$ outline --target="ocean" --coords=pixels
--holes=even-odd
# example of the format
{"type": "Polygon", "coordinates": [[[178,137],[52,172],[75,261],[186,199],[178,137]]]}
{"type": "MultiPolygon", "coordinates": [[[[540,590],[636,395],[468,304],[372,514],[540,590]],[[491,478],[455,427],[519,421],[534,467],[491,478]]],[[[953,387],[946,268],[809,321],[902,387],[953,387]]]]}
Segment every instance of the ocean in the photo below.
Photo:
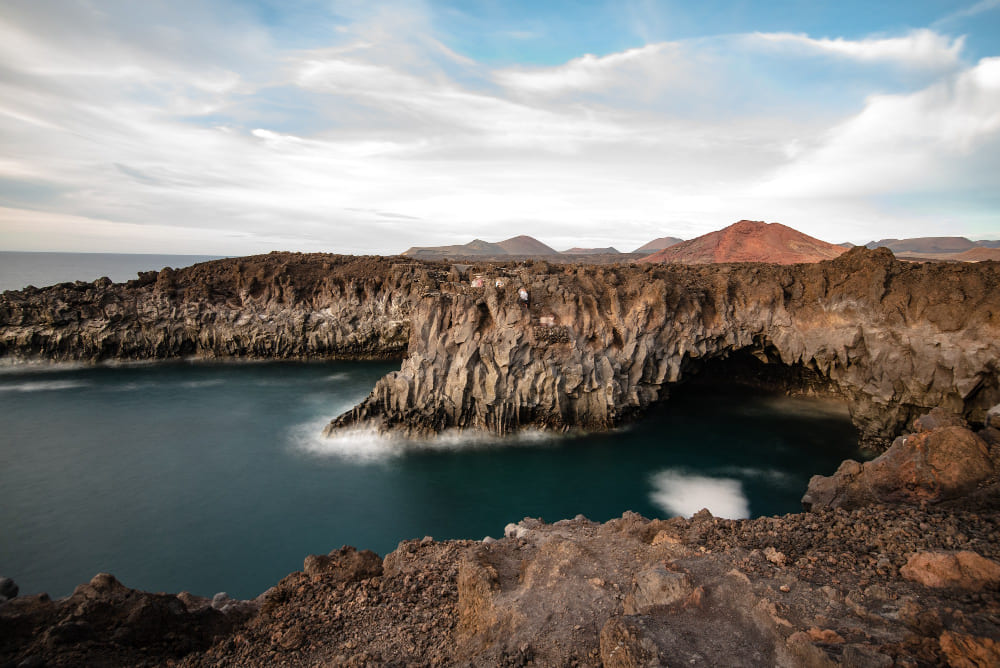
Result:
{"type": "Polygon", "coordinates": [[[165,267],[178,268],[217,258],[221,256],[193,255],[132,254],[98,253],[16,252],[0,251],[0,292],[7,290],[19,290],[29,285],[40,287],[79,280],[90,282],[105,276],[116,282],[122,282],[136,278],[139,271],[159,270],[165,267]]]}
{"type": "MultiPolygon", "coordinates": [[[[132,365],[0,367],[0,575],[14,578],[23,594],[46,592],[58,598],[102,570],[113,573],[130,588],[252,598],[302,566],[303,557],[349,544],[386,554],[401,540],[430,535],[438,539],[500,537],[506,524],[531,516],[553,521],[581,514],[602,522],[630,510],[649,516],[690,515],[705,506],[718,516],[741,517],[797,512],[810,475],[834,471],[843,458],[858,457],[857,434],[842,403],[768,395],[731,386],[685,386],[674,391],[671,400],[631,427],[605,434],[554,436],[532,432],[505,441],[448,435],[419,446],[355,431],[328,440],[320,435],[324,424],[365,397],[378,378],[399,366],[389,362],[211,363],[185,361],[132,365]]],[[[101,275],[135,260],[133,256],[105,264],[101,275]]],[[[181,266],[184,262],[156,256],[155,265],[181,266]]]]}

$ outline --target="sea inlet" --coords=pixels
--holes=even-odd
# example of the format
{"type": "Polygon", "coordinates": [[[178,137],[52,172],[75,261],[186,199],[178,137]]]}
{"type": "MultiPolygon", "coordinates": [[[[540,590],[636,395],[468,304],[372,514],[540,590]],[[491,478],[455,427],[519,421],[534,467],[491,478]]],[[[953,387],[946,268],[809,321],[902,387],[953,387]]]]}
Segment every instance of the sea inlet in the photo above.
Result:
{"type": "Polygon", "coordinates": [[[506,524],[528,516],[553,521],[581,514],[601,522],[631,510],[648,517],[688,516],[705,506],[718,516],[735,518],[796,512],[810,475],[832,472],[843,458],[858,457],[856,432],[842,403],[778,396],[726,385],[679,387],[671,398],[638,423],[612,433],[562,436],[529,433],[502,441],[453,435],[416,445],[355,431],[329,440],[320,435],[325,423],[366,396],[378,378],[399,365],[379,362],[295,363],[175,363],[127,366],[8,368],[0,371],[0,574],[15,579],[23,594],[45,592],[59,598],[100,571],[113,572],[125,585],[142,590],[254,597],[300,566],[304,557],[348,544],[386,554],[401,540],[432,535],[435,539],[500,537],[506,524]]]}

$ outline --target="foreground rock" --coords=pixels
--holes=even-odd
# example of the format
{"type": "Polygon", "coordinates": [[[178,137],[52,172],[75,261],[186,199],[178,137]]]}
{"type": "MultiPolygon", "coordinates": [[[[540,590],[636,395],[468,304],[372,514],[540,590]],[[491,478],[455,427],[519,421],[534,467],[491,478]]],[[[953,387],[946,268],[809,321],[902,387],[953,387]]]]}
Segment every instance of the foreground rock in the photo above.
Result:
{"type": "Polygon", "coordinates": [[[212,600],[184,593],[177,595],[145,593],[127,588],[107,573],[96,575],[89,583],[78,586],[70,597],[54,601],[44,594],[14,598],[0,605],[0,666],[112,666],[158,664],[209,648],[216,639],[227,635],[258,610],[253,602],[227,600],[225,605],[214,605],[212,600]]]}
{"type": "Polygon", "coordinates": [[[407,540],[382,560],[349,547],[306,560],[304,572],[293,573],[259,598],[257,611],[231,619],[203,601],[195,607],[178,597],[134,593],[102,575],[64,601],[14,600],[0,606],[0,665],[133,665],[236,666],[419,665],[508,666],[529,665],[864,666],[994,665],[1000,629],[1000,589],[995,570],[1000,559],[1000,490],[994,485],[965,500],[966,509],[875,506],[850,512],[840,509],[752,520],[723,520],[703,511],[690,519],[648,520],[632,513],[602,524],[580,517],[551,524],[526,518],[495,542],[407,540]],[[966,582],[924,582],[915,571],[943,572],[920,555],[954,555],[966,582]]]}
{"type": "Polygon", "coordinates": [[[805,509],[832,508],[859,508],[872,503],[936,503],[965,496],[987,481],[995,479],[1000,465],[1000,444],[992,447],[969,429],[964,419],[937,410],[916,420],[917,433],[898,437],[887,451],[875,459],[865,463],[850,460],[844,461],[833,476],[813,476],[802,502],[805,509]]]}

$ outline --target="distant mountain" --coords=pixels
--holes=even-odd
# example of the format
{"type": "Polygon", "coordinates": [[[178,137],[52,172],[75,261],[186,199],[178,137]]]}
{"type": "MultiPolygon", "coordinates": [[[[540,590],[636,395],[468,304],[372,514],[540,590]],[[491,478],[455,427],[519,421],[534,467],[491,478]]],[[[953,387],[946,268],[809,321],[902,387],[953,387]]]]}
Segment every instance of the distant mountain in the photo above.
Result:
{"type": "Polygon", "coordinates": [[[922,237],[918,238],[898,239],[885,239],[870,242],[865,245],[869,248],[885,247],[890,249],[895,254],[924,254],[959,253],[974,248],[978,245],[964,237],[922,237]]]}
{"type": "Polygon", "coordinates": [[[558,255],[557,251],[530,236],[521,235],[496,243],[488,242],[480,239],[476,239],[466,244],[432,247],[413,247],[404,252],[403,255],[424,259],[439,259],[445,257],[480,257],[484,258],[501,257],[510,255],[523,256],[558,255]]]}
{"type": "Polygon", "coordinates": [[[1000,240],[981,240],[974,242],[977,246],[987,248],[1000,248],[1000,240]]]}
{"type": "Polygon", "coordinates": [[[520,235],[497,243],[496,245],[504,249],[508,254],[515,255],[553,255],[558,253],[554,249],[532,237],[524,235],[520,235]]]}
{"type": "Polygon", "coordinates": [[[850,242],[843,242],[842,243],[836,244],[836,245],[849,249],[856,247],[854,246],[856,245],[850,242]]]}
{"type": "Polygon", "coordinates": [[[620,254],[620,251],[612,247],[600,248],[585,248],[575,247],[561,252],[562,254],[571,255],[592,255],[615,254],[620,254]]]}
{"type": "Polygon", "coordinates": [[[990,260],[1000,261],[1000,247],[976,247],[966,251],[952,255],[947,259],[952,259],[967,262],[974,262],[990,260]]]}
{"type": "Polygon", "coordinates": [[[809,236],[781,224],[742,220],[721,230],[674,245],[643,258],[638,262],[660,262],[690,264],[702,264],[728,262],[762,262],[784,264],[819,261],[834,258],[845,252],[845,248],[809,236]]]}
{"type": "Polygon", "coordinates": [[[650,253],[664,249],[682,242],[682,239],[675,237],[661,237],[653,240],[634,250],[635,253],[650,253]]]}
{"type": "Polygon", "coordinates": [[[479,239],[475,239],[467,244],[435,247],[413,247],[402,253],[404,255],[427,259],[449,256],[481,256],[488,257],[508,255],[509,253],[499,244],[487,242],[479,239]]]}

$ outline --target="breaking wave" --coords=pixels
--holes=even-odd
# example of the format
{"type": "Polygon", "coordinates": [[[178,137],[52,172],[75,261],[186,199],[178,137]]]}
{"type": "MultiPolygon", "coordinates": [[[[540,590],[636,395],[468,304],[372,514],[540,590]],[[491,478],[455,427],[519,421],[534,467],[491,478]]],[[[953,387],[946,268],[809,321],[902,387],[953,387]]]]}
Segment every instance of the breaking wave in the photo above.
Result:
{"type": "Polygon", "coordinates": [[[48,380],[46,381],[33,381],[4,385],[0,385],[0,392],[28,392],[57,391],[87,387],[90,383],[81,381],[71,380],[48,380]]]}
{"type": "Polygon", "coordinates": [[[293,450],[310,456],[329,457],[360,463],[374,463],[385,462],[409,453],[435,451],[467,451],[477,449],[518,446],[540,446],[557,441],[563,436],[538,430],[525,430],[506,436],[500,436],[479,432],[452,430],[430,438],[414,439],[396,435],[379,433],[374,427],[358,427],[341,429],[334,436],[326,437],[322,433],[330,418],[351,409],[352,403],[338,411],[331,411],[328,417],[319,418],[298,424],[289,430],[288,441],[293,450]]]}
{"type": "Polygon", "coordinates": [[[771,485],[778,486],[793,486],[799,483],[791,474],[781,470],[752,467],[727,466],[716,470],[718,473],[743,479],[756,479],[764,481],[771,485]]]}
{"type": "Polygon", "coordinates": [[[749,502],[743,491],[741,481],[730,478],[715,478],[697,475],[691,475],[679,470],[669,469],[651,475],[651,481],[654,488],[650,495],[652,503],[670,515],[681,515],[689,517],[703,508],[707,508],[714,516],[732,519],[741,519],[750,517],[749,502]]]}

